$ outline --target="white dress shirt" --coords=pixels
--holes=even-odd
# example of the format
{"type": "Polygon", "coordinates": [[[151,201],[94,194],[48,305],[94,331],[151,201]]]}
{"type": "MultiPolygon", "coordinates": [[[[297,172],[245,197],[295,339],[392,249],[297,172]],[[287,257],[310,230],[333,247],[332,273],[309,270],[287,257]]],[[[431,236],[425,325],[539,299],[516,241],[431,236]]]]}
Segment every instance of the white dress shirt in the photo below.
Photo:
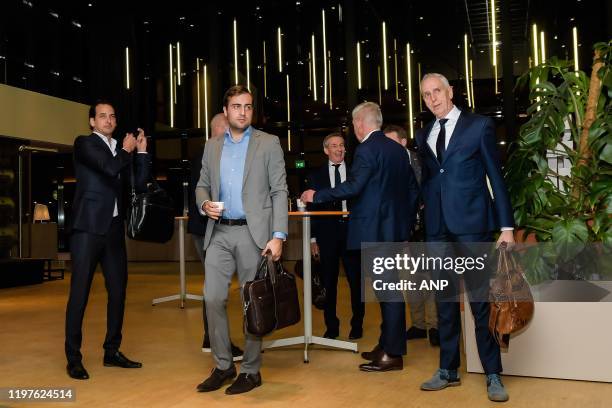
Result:
{"type": "Polygon", "coordinates": [[[365,136],[363,140],[360,141],[360,143],[364,143],[371,135],[374,132],[379,130],[381,129],[376,129],[370,132],[365,136]]]}
{"type": "MultiPolygon", "coordinates": [[[[445,149],[447,148],[453,133],[461,112],[456,106],[454,106],[444,118],[449,120],[445,124],[445,132],[446,136],[445,145],[445,149]]],[[[440,124],[438,118],[434,124],[431,130],[427,139],[427,142],[432,151],[436,154],[436,145],[438,137],[440,130],[440,124]]]]}
{"type": "MultiPolygon", "coordinates": [[[[115,139],[111,138],[109,143],[109,139],[105,136],[99,133],[94,131],[93,133],[94,133],[100,137],[105,143],[109,148],[113,156],[116,156],[117,153],[116,150],[117,141],[115,139]]],[[[117,217],[118,215],[118,211],[117,198],[115,198],[115,204],[113,213],[113,217],[117,217]]]]}
{"type": "MultiPolygon", "coordinates": [[[[328,161],[329,175],[330,182],[331,188],[335,188],[335,168],[332,161],[328,161]]],[[[346,165],[343,160],[338,167],[341,179],[341,183],[346,182],[346,165]]],[[[346,200],[342,200],[342,211],[347,211],[347,207],[346,200]]],[[[347,216],[342,216],[345,217],[347,216]]]]}

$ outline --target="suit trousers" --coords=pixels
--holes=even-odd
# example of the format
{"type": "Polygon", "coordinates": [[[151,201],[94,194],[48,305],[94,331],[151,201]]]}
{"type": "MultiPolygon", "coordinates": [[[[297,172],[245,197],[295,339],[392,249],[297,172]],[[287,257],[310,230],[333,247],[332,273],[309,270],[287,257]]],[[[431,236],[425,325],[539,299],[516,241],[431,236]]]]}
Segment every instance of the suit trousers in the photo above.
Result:
{"type": "Polygon", "coordinates": [[[438,327],[437,312],[435,299],[430,291],[423,291],[422,293],[416,294],[410,293],[407,295],[408,299],[411,321],[411,325],[421,329],[429,329],[438,327]]]}
{"type": "MultiPolygon", "coordinates": [[[[196,234],[192,234],[192,238],[197,253],[203,267],[205,266],[205,252],[203,248],[204,236],[196,234]]],[[[204,300],[202,304],[203,306],[202,310],[204,333],[204,338],[208,337],[208,324],[206,314],[206,305],[204,300]]]]}
{"type": "Polygon", "coordinates": [[[324,318],[327,329],[333,332],[338,332],[340,323],[336,313],[338,279],[339,275],[339,263],[341,257],[350,289],[351,304],[352,312],[351,327],[358,329],[362,328],[365,309],[364,303],[361,298],[361,286],[360,255],[360,251],[350,251],[346,250],[346,237],[347,225],[344,220],[338,220],[336,229],[333,234],[329,234],[321,237],[318,242],[320,253],[320,258],[323,282],[326,292],[326,300],[324,312],[324,318]]]}
{"type": "MultiPolygon", "coordinates": [[[[232,277],[236,270],[241,290],[246,282],[254,279],[261,255],[261,250],[255,243],[250,233],[247,225],[241,226],[231,226],[215,223],[210,243],[206,251],[205,266],[205,283],[204,294],[212,354],[217,367],[222,370],[226,370],[233,365],[229,327],[226,308],[232,277]]],[[[245,333],[245,344],[244,355],[240,369],[240,373],[253,374],[258,373],[261,365],[261,338],[245,333]]]]}
{"type": "MultiPolygon", "coordinates": [[[[447,369],[457,369],[460,365],[460,343],[461,327],[460,304],[456,301],[445,300],[437,302],[438,312],[438,321],[440,340],[440,368],[447,369]]],[[[502,366],[499,346],[495,341],[488,328],[490,306],[488,302],[476,301],[470,301],[470,307],[475,323],[475,332],[478,352],[485,374],[497,374],[502,372],[502,366]]],[[[492,242],[492,237],[491,233],[469,234],[451,234],[444,225],[441,233],[436,235],[428,236],[427,242],[456,242],[460,243],[479,242],[492,242]]],[[[470,300],[472,291],[488,290],[488,285],[483,286],[482,282],[477,282],[468,274],[464,274],[463,281],[470,300]]],[[[449,279],[449,283],[457,282],[456,279],[449,279]]],[[[482,299],[484,294],[480,293],[477,298],[482,299]]]]}
{"type": "Polygon", "coordinates": [[[122,330],[127,282],[127,261],[125,240],[124,223],[121,217],[114,217],[107,235],[98,235],[87,232],[76,230],[72,234],[70,244],[71,251],[72,271],[69,297],[66,310],[65,341],[65,351],[68,362],[77,362],[82,360],[82,355],[80,351],[82,340],[82,324],[92,281],[97,264],[100,263],[105,280],[105,284],[108,295],[107,308],[107,330],[103,347],[107,355],[113,354],[119,349],[122,338],[122,330]]]}

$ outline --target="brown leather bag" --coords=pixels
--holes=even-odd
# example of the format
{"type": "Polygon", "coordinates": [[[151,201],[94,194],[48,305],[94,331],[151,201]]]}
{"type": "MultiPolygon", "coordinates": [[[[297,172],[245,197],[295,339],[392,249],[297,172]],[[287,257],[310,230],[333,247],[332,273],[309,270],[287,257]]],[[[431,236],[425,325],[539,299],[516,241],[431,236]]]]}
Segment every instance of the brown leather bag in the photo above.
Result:
{"type": "Polygon", "coordinates": [[[280,329],[298,323],[301,318],[297,288],[295,277],[284,270],[280,261],[274,262],[269,254],[261,258],[254,281],[247,281],[243,288],[243,308],[245,329],[247,333],[260,337],[270,334],[273,330],[280,329]]]}
{"type": "Polygon", "coordinates": [[[522,270],[507,247],[506,243],[502,243],[499,248],[497,272],[490,291],[490,308],[489,329],[498,344],[505,348],[509,347],[510,334],[517,332],[526,326],[533,317],[534,309],[534,301],[528,284],[524,277],[522,270]]]}

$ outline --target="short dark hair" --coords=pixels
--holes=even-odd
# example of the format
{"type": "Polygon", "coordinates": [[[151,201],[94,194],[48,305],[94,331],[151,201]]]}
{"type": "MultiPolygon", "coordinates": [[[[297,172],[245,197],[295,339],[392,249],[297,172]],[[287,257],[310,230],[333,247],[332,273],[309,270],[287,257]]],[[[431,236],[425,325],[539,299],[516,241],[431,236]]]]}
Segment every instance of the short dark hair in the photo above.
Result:
{"type": "Polygon", "coordinates": [[[397,125],[390,124],[385,127],[383,131],[385,134],[393,132],[397,133],[400,139],[407,140],[408,138],[406,130],[402,127],[397,125]]]}
{"type": "Polygon", "coordinates": [[[95,118],[96,114],[96,109],[98,105],[110,105],[115,110],[114,104],[108,100],[106,99],[97,99],[91,106],[90,104],[89,113],[89,117],[90,119],[95,118]]]}
{"type": "Polygon", "coordinates": [[[249,90],[246,86],[242,85],[235,85],[231,87],[225,92],[223,99],[223,106],[227,108],[229,100],[232,97],[243,94],[248,94],[252,96],[251,92],[249,90]]]}

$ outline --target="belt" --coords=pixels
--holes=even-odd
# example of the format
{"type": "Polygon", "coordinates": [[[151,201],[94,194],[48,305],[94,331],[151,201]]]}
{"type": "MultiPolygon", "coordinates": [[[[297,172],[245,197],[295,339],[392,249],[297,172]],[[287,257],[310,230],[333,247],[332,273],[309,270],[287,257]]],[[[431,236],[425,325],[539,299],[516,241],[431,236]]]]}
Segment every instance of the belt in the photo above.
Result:
{"type": "Polygon", "coordinates": [[[217,221],[217,223],[230,226],[242,226],[247,225],[247,220],[245,219],[228,219],[222,218],[217,221]]]}

